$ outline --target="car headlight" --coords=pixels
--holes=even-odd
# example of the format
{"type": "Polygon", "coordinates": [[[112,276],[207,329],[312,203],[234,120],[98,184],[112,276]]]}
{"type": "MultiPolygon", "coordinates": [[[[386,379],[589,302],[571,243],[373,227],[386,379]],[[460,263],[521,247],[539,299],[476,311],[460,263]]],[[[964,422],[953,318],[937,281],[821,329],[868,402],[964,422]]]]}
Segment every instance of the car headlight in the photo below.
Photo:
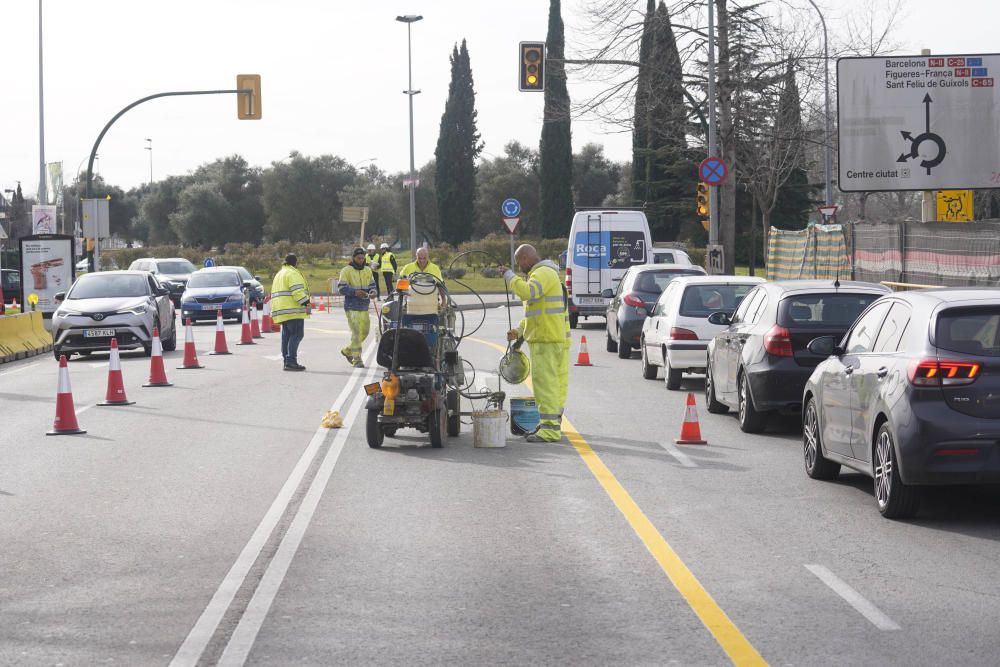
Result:
{"type": "Polygon", "coordinates": [[[82,312],[74,310],[61,308],[54,312],[54,316],[60,317],[73,316],[79,316],[83,314],[82,312]]]}
{"type": "Polygon", "coordinates": [[[118,310],[115,314],[131,314],[140,315],[146,313],[149,307],[145,304],[141,304],[136,306],[128,308],[118,310]]]}

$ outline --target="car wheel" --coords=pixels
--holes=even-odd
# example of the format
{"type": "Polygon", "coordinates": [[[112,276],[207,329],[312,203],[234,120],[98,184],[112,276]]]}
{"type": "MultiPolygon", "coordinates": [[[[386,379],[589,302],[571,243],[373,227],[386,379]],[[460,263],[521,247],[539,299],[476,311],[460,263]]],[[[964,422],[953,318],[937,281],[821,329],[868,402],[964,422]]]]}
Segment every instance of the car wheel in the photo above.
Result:
{"type": "Polygon", "coordinates": [[[382,447],[384,436],[382,425],[378,421],[378,410],[373,409],[369,409],[366,422],[366,437],[369,447],[377,449],[382,447]]]}
{"type": "Polygon", "coordinates": [[[447,396],[448,417],[447,420],[447,435],[450,437],[457,437],[461,431],[461,415],[459,414],[461,407],[461,400],[458,391],[454,389],[449,389],[447,396]]]}
{"type": "Polygon", "coordinates": [[[832,480],[838,476],[841,466],[823,456],[816,401],[814,398],[810,398],[806,405],[803,421],[803,441],[805,472],[811,479],[832,480]]]}
{"type": "Polygon", "coordinates": [[[729,407],[718,401],[716,395],[712,369],[710,364],[707,363],[705,385],[707,411],[712,414],[725,414],[729,412],[729,407]]]}
{"type": "Polygon", "coordinates": [[[631,344],[623,340],[619,330],[619,340],[617,348],[618,357],[621,359],[630,359],[632,355],[633,348],[631,344]]]}
{"type": "Polygon", "coordinates": [[[740,429],[746,433],[760,433],[766,427],[767,417],[766,413],[758,412],[754,406],[752,396],[749,389],[749,382],[745,373],[741,373],[738,382],[738,417],[740,429]]]}
{"type": "Polygon", "coordinates": [[[879,511],[883,517],[891,519],[901,519],[911,517],[916,512],[919,502],[919,489],[903,484],[899,474],[893,437],[888,422],[882,424],[876,437],[873,454],[873,473],[875,495],[879,511]]]}
{"type": "Polygon", "coordinates": [[[176,323],[173,322],[172,331],[170,338],[162,342],[163,350],[168,352],[175,351],[177,346],[177,328],[176,323]]]}
{"type": "Polygon", "coordinates": [[[671,368],[667,351],[663,351],[665,384],[667,389],[672,391],[680,389],[683,375],[682,371],[671,368]]]}
{"type": "Polygon", "coordinates": [[[619,344],[615,342],[611,336],[610,331],[606,331],[606,351],[610,353],[618,352],[619,348],[619,344]]]}
{"type": "Polygon", "coordinates": [[[640,343],[640,348],[642,364],[642,375],[644,379],[655,380],[657,376],[658,371],[656,366],[650,364],[647,353],[644,338],[640,343]]]}
{"type": "Polygon", "coordinates": [[[55,360],[59,361],[61,356],[66,356],[67,362],[71,359],[73,352],[64,352],[58,349],[53,348],[53,352],[55,360]]]}
{"type": "Polygon", "coordinates": [[[569,313],[569,325],[571,329],[577,328],[579,316],[577,313],[569,313]]]}
{"type": "Polygon", "coordinates": [[[443,435],[447,429],[447,409],[443,406],[432,411],[428,417],[428,429],[432,448],[441,448],[443,445],[443,435]]]}

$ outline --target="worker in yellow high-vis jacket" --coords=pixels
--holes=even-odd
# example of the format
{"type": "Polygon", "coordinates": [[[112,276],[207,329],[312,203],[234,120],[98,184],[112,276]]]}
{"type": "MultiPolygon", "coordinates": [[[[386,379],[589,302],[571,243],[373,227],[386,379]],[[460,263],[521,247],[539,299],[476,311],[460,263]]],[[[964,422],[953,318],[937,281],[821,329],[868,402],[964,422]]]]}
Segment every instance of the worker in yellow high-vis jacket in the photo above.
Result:
{"type": "Polygon", "coordinates": [[[375,278],[366,261],[365,250],[359,247],[354,249],[350,263],[341,270],[336,288],[344,298],[345,313],[351,334],[350,344],[341,350],[341,354],[355,367],[363,367],[362,354],[362,347],[370,331],[370,321],[369,314],[370,300],[376,297],[375,278]]]}
{"type": "Polygon", "coordinates": [[[304,335],[304,322],[310,315],[310,296],[306,282],[297,268],[297,256],[290,252],[286,257],[283,265],[273,279],[271,290],[271,309],[273,321],[281,325],[281,347],[285,371],[305,371],[305,366],[298,364],[297,353],[299,345],[304,335]]]}
{"type": "Polygon", "coordinates": [[[531,378],[541,423],[536,433],[526,436],[529,441],[558,441],[561,437],[561,422],[567,396],[570,346],[570,335],[567,298],[555,262],[541,260],[534,246],[524,244],[515,251],[515,263],[527,276],[527,280],[517,276],[509,268],[503,273],[512,292],[524,302],[524,318],[515,329],[510,330],[507,335],[508,341],[521,337],[528,343],[531,360],[531,378]]]}

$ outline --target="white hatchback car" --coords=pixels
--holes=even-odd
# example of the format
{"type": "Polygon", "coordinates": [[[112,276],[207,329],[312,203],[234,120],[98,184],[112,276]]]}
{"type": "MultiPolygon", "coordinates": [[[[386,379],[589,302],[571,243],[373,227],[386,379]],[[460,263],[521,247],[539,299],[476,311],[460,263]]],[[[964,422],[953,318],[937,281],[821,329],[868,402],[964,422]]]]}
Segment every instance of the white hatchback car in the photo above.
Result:
{"type": "Polygon", "coordinates": [[[709,323],[708,318],[712,313],[721,311],[733,313],[741,300],[754,286],[765,281],[757,277],[715,276],[687,276],[673,279],[660,296],[651,314],[644,322],[640,340],[643,378],[656,379],[658,366],[664,366],[666,387],[671,390],[680,388],[683,373],[705,373],[708,341],[727,327],[709,323]]]}

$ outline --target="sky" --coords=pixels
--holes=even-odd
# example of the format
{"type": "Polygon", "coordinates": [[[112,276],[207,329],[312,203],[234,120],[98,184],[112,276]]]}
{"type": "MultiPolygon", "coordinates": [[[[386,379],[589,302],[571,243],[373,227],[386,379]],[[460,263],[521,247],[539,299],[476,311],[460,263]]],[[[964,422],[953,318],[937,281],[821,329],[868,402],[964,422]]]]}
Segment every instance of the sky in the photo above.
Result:
{"type": "MultiPolygon", "coordinates": [[[[450,76],[448,57],[454,44],[467,38],[475,82],[479,123],[487,158],[500,154],[511,139],[537,148],[544,95],[517,91],[517,42],[546,39],[548,0],[359,0],[175,0],[154,2],[130,0],[43,0],[45,139],[45,161],[62,161],[67,183],[86,167],[86,159],[102,126],[123,107],[144,96],[165,91],[232,89],[238,73],[262,75],[262,121],[237,120],[235,95],[164,98],[141,104],[118,120],[101,143],[96,171],[111,183],[127,189],[149,181],[151,156],[153,180],[189,172],[208,161],[239,153],[253,165],[268,166],[296,150],[306,155],[335,154],[362,168],[371,163],[388,172],[406,171],[409,165],[406,26],[393,20],[400,14],[421,14],[425,19],[412,25],[412,54],[415,114],[415,156],[417,167],[432,159],[450,76]]],[[[36,193],[39,174],[38,45],[38,0],[6,0],[3,4],[4,29],[0,49],[3,72],[0,105],[0,189],[14,188],[19,180],[27,197],[36,193]]],[[[923,49],[954,54],[998,52],[1000,10],[980,0],[907,0],[895,34],[903,55],[923,49]]],[[[588,119],[573,119],[573,148],[600,142],[611,159],[630,160],[631,138],[616,128],[588,119]]],[[[587,5],[603,0],[562,0],[568,58],[592,46],[584,14],[587,5]]],[[[844,17],[866,0],[822,1],[833,42],[847,24],[844,17]]],[[[568,93],[577,101],[596,91],[595,85],[570,76],[568,93]]],[[[787,5],[809,7],[806,0],[781,0],[787,5]]]]}

